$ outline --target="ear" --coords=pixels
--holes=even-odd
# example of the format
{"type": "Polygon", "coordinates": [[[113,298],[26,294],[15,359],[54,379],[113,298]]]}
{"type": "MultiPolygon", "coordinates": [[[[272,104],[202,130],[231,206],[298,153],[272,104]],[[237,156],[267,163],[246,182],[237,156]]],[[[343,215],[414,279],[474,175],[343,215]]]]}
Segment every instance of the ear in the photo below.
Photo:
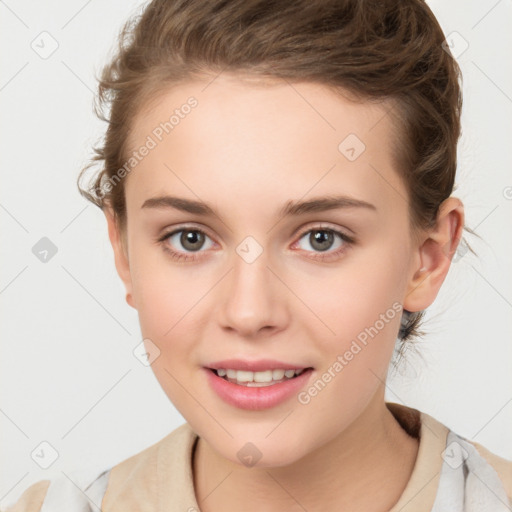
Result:
{"type": "Polygon", "coordinates": [[[118,221],[111,208],[110,209],[107,205],[103,210],[107,221],[109,238],[114,252],[114,259],[117,272],[124,284],[126,289],[126,300],[129,305],[135,308],[135,304],[134,303],[130,269],[128,257],[128,250],[127,243],[121,231],[118,221]]]}
{"type": "Polygon", "coordinates": [[[449,270],[453,256],[461,239],[464,225],[464,209],[461,201],[454,197],[448,197],[440,206],[435,226],[420,239],[417,255],[414,259],[414,265],[403,304],[404,309],[412,312],[424,310],[433,303],[449,270]]]}

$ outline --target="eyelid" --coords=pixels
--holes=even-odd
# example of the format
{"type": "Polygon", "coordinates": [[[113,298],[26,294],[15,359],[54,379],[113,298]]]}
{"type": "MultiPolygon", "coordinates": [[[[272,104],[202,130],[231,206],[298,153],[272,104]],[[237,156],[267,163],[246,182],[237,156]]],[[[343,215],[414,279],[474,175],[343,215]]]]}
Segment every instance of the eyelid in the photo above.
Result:
{"type": "Polygon", "coordinates": [[[355,233],[349,229],[331,225],[325,222],[318,222],[316,223],[312,222],[307,225],[296,230],[292,236],[293,238],[297,238],[297,242],[294,242],[294,246],[303,236],[312,231],[318,230],[322,230],[331,231],[338,234],[344,238],[347,242],[354,243],[356,242],[355,233]]]}
{"type": "Polygon", "coordinates": [[[196,230],[199,232],[203,233],[209,237],[213,242],[215,237],[214,238],[208,229],[201,226],[190,224],[180,225],[174,228],[170,228],[169,230],[164,229],[162,234],[158,236],[157,240],[160,242],[168,238],[177,233],[182,231],[189,230],[193,231],[196,230]]]}
{"type": "MultiPolygon", "coordinates": [[[[295,229],[290,237],[295,238],[300,236],[300,238],[310,231],[315,229],[320,230],[322,229],[331,230],[335,232],[339,232],[349,239],[353,240],[354,232],[348,228],[343,228],[331,225],[325,222],[316,222],[312,221],[305,226],[295,229]]],[[[158,242],[180,231],[189,229],[194,230],[195,229],[207,235],[212,241],[216,238],[211,234],[207,228],[194,224],[183,224],[171,229],[168,231],[164,229],[163,234],[158,237],[158,242]]]]}
{"type": "MultiPolygon", "coordinates": [[[[345,230],[353,233],[353,231],[347,228],[342,228],[330,225],[324,222],[312,222],[296,230],[292,236],[295,240],[291,247],[294,248],[306,234],[316,230],[319,231],[323,230],[330,231],[337,235],[347,244],[351,245],[357,242],[355,237],[346,233],[345,230]]],[[[213,245],[220,245],[215,241],[215,237],[211,236],[208,229],[192,224],[186,224],[177,226],[165,232],[157,238],[158,243],[163,243],[177,233],[188,230],[201,232],[211,240],[213,245]]],[[[166,250],[186,258],[188,257],[192,259],[197,258],[196,254],[209,252],[205,250],[190,252],[173,249],[167,247],[166,250]]],[[[324,255],[335,254],[339,251],[326,251],[324,255]]],[[[324,253],[317,253],[314,251],[305,251],[320,255],[324,253]]]]}

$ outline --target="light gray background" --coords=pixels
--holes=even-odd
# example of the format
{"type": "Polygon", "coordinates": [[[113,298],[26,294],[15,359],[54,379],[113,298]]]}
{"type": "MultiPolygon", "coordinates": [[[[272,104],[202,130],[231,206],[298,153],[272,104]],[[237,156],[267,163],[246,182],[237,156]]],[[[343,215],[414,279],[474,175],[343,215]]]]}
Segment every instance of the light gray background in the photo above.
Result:
{"type": "MultiPolygon", "coordinates": [[[[0,505],[11,504],[30,483],[82,467],[98,473],[159,440],[184,421],[165,396],[149,368],[142,365],[131,352],[141,339],[136,311],[126,304],[123,286],[116,273],[103,214],[79,195],[74,182],[103,126],[93,115],[94,74],[104,63],[122,22],[143,3],[136,1],[0,1],[2,74],[0,79],[2,184],[0,197],[1,255],[0,295],[2,336],[0,425],[2,430],[0,477],[0,505]],[[58,451],[59,458],[45,471],[29,455],[44,440],[58,451]],[[59,250],[46,264],[36,259],[31,248],[43,237],[48,237],[59,250]],[[58,49],[45,60],[30,47],[41,45],[44,30],[59,43],[58,49]]],[[[411,355],[401,373],[389,376],[387,399],[424,410],[466,438],[475,440],[501,456],[512,458],[512,267],[512,173],[512,81],[510,63],[512,8],[511,1],[429,1],[447,35],[456,30],[455,48],[460,51],[465,40],[469,46],[458,58],[464,77],[464,111],[456,194],[466,203],[467,224],[483,237],[484,243],[469,237],[480,257],[467,254],[454,264],[424,327],[430,332],[419,347],[423,358],[411,355]]]]}

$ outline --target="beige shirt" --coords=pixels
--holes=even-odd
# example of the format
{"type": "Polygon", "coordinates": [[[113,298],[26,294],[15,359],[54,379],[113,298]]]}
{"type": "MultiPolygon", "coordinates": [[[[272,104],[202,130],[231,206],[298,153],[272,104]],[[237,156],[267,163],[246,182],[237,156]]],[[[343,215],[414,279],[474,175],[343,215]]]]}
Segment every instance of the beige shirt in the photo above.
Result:
{"type": "MultiPolygon", "coordinates": [[[[187,422],[155,444],[114,466],[108,476],[108,483],[101,502],[101,511],[106,512],[148,512],[165,511],[196,512],[200,511],[194,492],[192,465],[194,448],[198,437],[187,422]]],[[[404,430],[413,437],[419,437],[419,450],[411,476],[400,498],[390,512],[431,512],[436,496],[443,460],[442,455],[447,446],[448,428],[429,415],[399,404],[385,403],[404,430]]],[[[44,480],[31,485],[7,512],[40,512],[50,481],[44,480]]],[[[495,471],[502,483],[508,497],[512,502],[512,462],[497,456],[477,443],[470,442],[495,471]]]]}

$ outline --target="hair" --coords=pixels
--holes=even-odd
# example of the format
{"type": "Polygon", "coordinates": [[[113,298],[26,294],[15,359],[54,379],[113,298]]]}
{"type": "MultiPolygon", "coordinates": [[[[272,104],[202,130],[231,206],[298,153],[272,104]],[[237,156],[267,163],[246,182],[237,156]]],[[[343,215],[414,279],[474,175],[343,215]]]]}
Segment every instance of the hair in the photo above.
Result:
{"type": "MultiPolygon", "coordinates": [[[[126,227],[126,207],[123,180],[105,192],[105,182],[113,179],[127,161],[127,146],[134,119],[141,110],[172,86],[195,78],[227,72],[253,77],[322,84],[344,96],[360,101],[388,101],[397,135],[393,152],[397,169],[408,191],[411,228],[428,228],[434,226],[440,205],[453,191],[457,162],[457,144],[461,130],[460,121],[462,101],[460,68],[444,43],[445,37],[437,19],[423,0],[207,0],[153,0],[127,21],[119,33],[116,52],[102,70],[95,105],[96,115],[108,124],[104,138],[94,149],[94,155],[78,176],[78,187],[82,195],[102,209],[106,206],[111,207],[122,233],[126,227]],[[99,161],[103,167],[88,188],[81,188],[80,182],[85,172],[99,161]]],[[[424,312],[404,312],[399,336],[401,356],[406,342],[425,333],[418,330],[424,312]]]]}

